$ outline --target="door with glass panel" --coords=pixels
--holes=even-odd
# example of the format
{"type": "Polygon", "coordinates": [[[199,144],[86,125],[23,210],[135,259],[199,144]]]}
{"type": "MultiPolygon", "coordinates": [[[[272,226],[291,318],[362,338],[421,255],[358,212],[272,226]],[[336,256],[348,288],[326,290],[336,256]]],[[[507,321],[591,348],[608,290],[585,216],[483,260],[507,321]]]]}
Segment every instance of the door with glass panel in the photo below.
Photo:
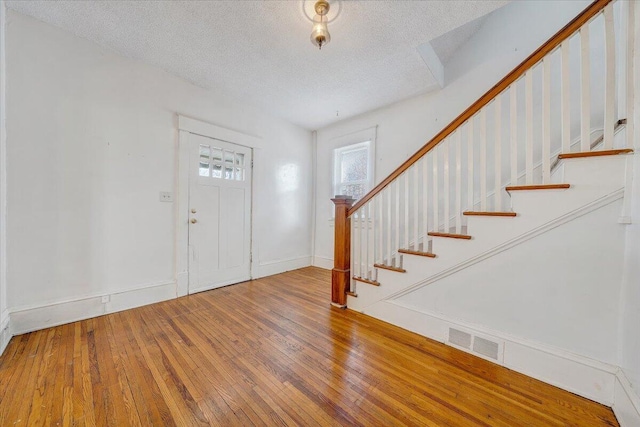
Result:
{"type": "Polygon", "coordinates": [[[230,143],[195,135],[190,135],[189,222],[189,293],[194,293],[248,280],[250,279],[251,203],[251,149],[230,143]]]}

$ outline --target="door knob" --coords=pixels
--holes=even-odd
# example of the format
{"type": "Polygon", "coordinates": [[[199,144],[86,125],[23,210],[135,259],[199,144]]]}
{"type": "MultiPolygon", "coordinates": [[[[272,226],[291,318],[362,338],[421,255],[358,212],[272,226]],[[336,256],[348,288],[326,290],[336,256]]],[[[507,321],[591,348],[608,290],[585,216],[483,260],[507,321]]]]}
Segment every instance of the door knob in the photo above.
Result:
{"type": "Polygon", "coordinates": [[[197,223],[197,219],[193,218],[189,221],[193,224],[197,223]]]}

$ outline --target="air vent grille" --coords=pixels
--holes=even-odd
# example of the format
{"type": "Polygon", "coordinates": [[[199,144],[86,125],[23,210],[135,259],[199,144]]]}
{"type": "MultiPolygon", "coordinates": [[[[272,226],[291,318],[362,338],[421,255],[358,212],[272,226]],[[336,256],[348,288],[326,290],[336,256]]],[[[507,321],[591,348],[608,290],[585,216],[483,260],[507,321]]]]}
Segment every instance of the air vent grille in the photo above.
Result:
{"type": "Polygon", "coordinates": [[[460,329],[450,327],[448,330],[448,336],[447,343],[467,352],[498,363],[502,363],[502,350],[504,343],[491,337],[486,336],[482,337],[470,332],[464,331],[460,329]]]}
{"type": "Polygon", "coordinates": [[[471,344],[472,334],[467,333],[453,328],[449,328],[449,342],[463,348],[469,349],[471,348],[471,344]]]}
{"type": "Polygon", "coordinates": [[[499,344],[480,337],[475,337],[473,345],[473,351],[495,360],[498,360],[499,350],[499,344]]]}

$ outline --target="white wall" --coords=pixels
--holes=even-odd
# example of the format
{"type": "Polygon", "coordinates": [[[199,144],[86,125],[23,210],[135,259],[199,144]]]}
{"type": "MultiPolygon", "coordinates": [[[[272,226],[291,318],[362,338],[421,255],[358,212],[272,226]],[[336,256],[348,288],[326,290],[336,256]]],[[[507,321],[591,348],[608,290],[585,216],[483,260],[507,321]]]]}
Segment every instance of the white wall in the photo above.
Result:
{"type": "Polygon", "coordinates": [[[295,259],[304,265],[309,263],[311,203],[311,133],[245,105],[237,104],[145,64],[118,56],[96,45],[33,19],[9,10],[7,54],[9,89],[7,101],[8,163],[8,302],[11,309],[16,310],[95,295],[115,293],[153,284],[172,283],[175,279],[175,210],[173,204],[158,202],[159,191],[176,191],[177,139],[177,113],[262,138],[266,146],[261,152],[260,176],[254,177],[254,207],[257,211],[254,233],[260,244],[257,262],[273,271],[279,268],[273,262],[295,259]]]}
{"type": "Polygon", "coordinates": [[[319,266],[328,267],[332,265],[333,253],[332,202],[331,161],[336,138],[377,125],[376,161],[375,172],[376,183],[383,179],[446,125],[588,5],[590,1],[565,1],[546,5],[541,2],[513,2],[491,14],[480,29],[460,50],[447,65],[447,86],[442,90],[423,95],[329,126],[318,131],[316,193],[317,191],[314,263],[319,266]],[[547,13],[552,6],[554,13],[547,13]]]}

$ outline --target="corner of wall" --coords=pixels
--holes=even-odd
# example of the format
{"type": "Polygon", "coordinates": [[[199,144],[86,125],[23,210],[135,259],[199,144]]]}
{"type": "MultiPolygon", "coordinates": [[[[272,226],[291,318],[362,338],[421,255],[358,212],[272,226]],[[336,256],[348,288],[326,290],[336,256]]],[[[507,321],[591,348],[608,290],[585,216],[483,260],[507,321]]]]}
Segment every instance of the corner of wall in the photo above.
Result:
{"type": "Polygon", "coordinates": [[[0,0],[0,355],[3,352],[11,337],[10,319],[8,311],[6,269],[7,271],[6,252],[6,152],[6,71],[5,42],[6,20],[6,5],[4,0],[0,0]]]}
{"type": "Polygon", "coordinates": [[[9,313],[5,311],[0,316],[0,355],[2,355],[13,335],[11,325],[9,313]]]}
{"type": "Polygon", "coordinates": [[[640,396],[637,395],[633,389],[630,382],[624,373],[622,369],[617,371],[614,389],[614,401],[612,408],[619,422],[622,427],[631,427],[640,425],[640,396]]]}

